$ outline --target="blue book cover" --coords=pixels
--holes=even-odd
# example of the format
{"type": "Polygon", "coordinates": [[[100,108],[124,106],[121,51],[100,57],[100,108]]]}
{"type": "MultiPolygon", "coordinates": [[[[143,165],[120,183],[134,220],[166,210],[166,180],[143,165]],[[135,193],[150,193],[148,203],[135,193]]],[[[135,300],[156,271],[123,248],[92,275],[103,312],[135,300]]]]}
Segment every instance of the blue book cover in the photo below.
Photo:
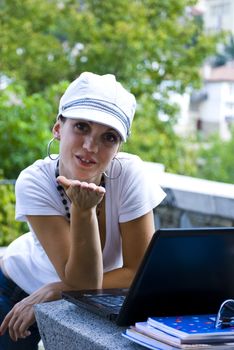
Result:
{"type": "Polygon", "coordinates": [[[179,338],[182,343],[199,343],[197,342],[215,343],[234,342],[234,327],[231,327],[220,329],[215,328],[215,319],[216,315],[188,315],[184,316],[176,316],[154,317],[148,317],[147,324],[151,326],[164,332],[165,334],[172,335],[179,338]]]}

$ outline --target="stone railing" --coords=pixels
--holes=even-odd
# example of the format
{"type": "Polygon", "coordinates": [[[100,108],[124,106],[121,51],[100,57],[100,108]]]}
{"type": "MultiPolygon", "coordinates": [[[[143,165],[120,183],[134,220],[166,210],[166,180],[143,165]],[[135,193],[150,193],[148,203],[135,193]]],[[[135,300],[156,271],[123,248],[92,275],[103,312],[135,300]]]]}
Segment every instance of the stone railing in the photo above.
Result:
{"type": "Polygon", "coordinates": [[[153,163],[146,162],[146,165],[151,175],[152,184],[156,182],[161,185],[161,186],[167,194],[167,196],[161,204],[155,209],[155,219],[157,227],[191,227],[214,226],[234,226],[234,185],[213,181],[173,174],[164,172],[163,168],[153,163]]]}
{"type": "MultiPolygon", "coordinates": [[[[150,174],[152,185],[157,182],[167,194],[163,202],[155,209],[155,219],[156,227],[191,227],[214,226],[234,226],[234,185],[185,176],[173,174],[165,172],[162,164],[153,163],[149,162],[145,162],[146,168],[150,174]]],[[[14,185],[15,180],[0,180],[0,185],[10,184],[14,185]]]]}

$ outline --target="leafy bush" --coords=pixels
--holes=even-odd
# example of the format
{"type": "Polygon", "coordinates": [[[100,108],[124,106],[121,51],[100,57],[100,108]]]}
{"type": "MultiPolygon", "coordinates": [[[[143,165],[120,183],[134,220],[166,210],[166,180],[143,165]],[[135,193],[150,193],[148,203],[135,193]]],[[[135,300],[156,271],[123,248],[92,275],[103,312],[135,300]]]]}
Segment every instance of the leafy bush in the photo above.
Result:
{"type": "Polygon", "coordinates": [[[11,242],[22,234],[28,231],[27,224],[15,221],[15,202],[14,185],[10,184],[0,184],[0,196],[1,200],[0,213],[0,246],[7,246],[11,242]]]}
{"type": "Polygon", "coordinates": [[[40,158],[44,158],[47,154],[47,146],[48,142],[52,137],[51,129],[56,118],[59,99],[67,86],[67,82],[62,82],[56,85],[53,85],[41,93],[36,93],[27,95],[23,84],[14,82],[1,92],[0,99],[0,107],[2,116],[0,120],[0,142],[1,146],[0,155],[0,171],[2,171],[4,178],[12,179],[16,179],[21,170],[35,161],[40,158]]]}
{"type": "Polygon", "coordinates": [[[229,140],[225,140],[221,139],[219,135],[215,134],[210,137],[207,141],[205,145],[201,143],[198,150],[198,161],[199,165],[197,173],[197,177],[205,178],[206,179],[216,181],[221,181],[227,183],[234,183],[234,159],[233,155],[234,145],[234,128],[232,128],[231,137],[229,140]]]}
{"type": "Polygon", "coordinates": [[[0,12],[2,22],[0,48],[2,74],[21,83],[24,87],[21,105],[1,106],[0,96],[0,107],[4,120],[0,122],[0,144],[6,145],[0,153],[0,168],[4,169],[5,177],[14,179],[19,171],[34,159],[45,156],[47,143],[50,137],[51,118],[55,118],[57,110],[44,93],[48,86],[62,80],[72,80],[83,71],[90,71],[100,74],[111,73],[136,95],[138,106],[131,141],[126,150],[139,154],[144,159],[163,163],[167,171],[183,173],[193,167],[183,148],[174,131],[176,109],[170,101],[171,92],[184,93],[188,87],[199,88],[201,83],[200,67],[206,58],[216,51],[216,45],[223,39],[221,34],[205,34],[201,21],[197,21],[197,16],[192,16],[190,10],[197,0],[151,0],[137,1],[115,0],[104,1],[100,0],[88,0],[84,1],[70,0],[62,1],[56,0],[1,1],[0,12]],[[161,117],[166,116],[168,121],[162,122],[161,117]],[[3,158],[5,165],[1,164],[3,158]]]}

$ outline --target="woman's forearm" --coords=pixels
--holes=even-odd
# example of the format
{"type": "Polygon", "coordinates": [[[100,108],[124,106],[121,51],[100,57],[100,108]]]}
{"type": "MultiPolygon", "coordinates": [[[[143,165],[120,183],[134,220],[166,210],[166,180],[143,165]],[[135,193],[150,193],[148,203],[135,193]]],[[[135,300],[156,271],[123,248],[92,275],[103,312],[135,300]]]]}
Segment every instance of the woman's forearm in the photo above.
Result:
{"type": "Polygon", "coordinates": [[[94,289],[102,287],[103,275],[103,271],[102,252],[99,231],[95,207],[84,211],[79,210],[74,206],[72,204],[71,211],[71,224],[70,226],[71,240],[69,257],[65,269],[65,282],[72,287],[79,289],[94,289]]]}
{"type": "Polygon", "coordinates": [[[134,278],[136,271],[133,269],[125,267],[121,268],[120,268],[104,273],[103,282],[103,288],[129,288],[134,278]]]}

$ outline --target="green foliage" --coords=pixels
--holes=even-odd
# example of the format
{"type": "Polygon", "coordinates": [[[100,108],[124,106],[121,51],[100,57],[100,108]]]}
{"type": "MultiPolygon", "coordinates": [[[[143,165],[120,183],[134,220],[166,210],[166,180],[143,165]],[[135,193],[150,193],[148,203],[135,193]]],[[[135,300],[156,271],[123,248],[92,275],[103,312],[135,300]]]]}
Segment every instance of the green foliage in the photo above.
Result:
{"type": "Polygon", "coordinates": [[[4,174],[5,178],[12,179],[16,179],[21,170],[39,158],[46,156],[47,145],[52,136],[51,129],[56,117],[57,113],[58,100],[67,85],[66,81],[52,86],[40,94],[36,93],[27,96],[23,85],[13,84],[9,85],[0,96],[1,116],[0,123],[0,141],[1,147],[0,168],[4,174]]]}
{"type": "MultiPolygon", "coordinates": [[[[0,68],[1,76],[7,76],[12,82],[7,89],[1,91],[0,98],[0,171],[5,177],[15,179],[21,170],[38,158],[45,157],[47,144],[51,137],[51,129],[57,113],[58,101],[68,83],[83,71],[90,71],[100,74],[113,73],[129,89],[136,95],[138,106],[131,137],[124,150],[138,154],[144,159],[163,163],[167,171],[176,173],[195,174],[196,170],[195,151],[176,135],[174,129],[178,107],[170,102],[170,92],[184,93],[188,88],[198,88],[200,84],[200,67],[206,58],[213,54],[221,36],[204,34],[201,20],[191,15],[190,6],[195,4],[197,0],[131,0],[87,0],[83,1],[71,0],[23,0],[0,0],[0,23],[1,29],[0,52],[0,68]]],[[[13,215],[12,206],[8,216],[13,215]]]]}
{"type": "Polygon", "coordinates": [[[1,121],[0,141],[7,144],[0,153],[5,164],[0,164],[6,176],[15,177],[20,169],[30,163],[32,159],[45,154],[45,148],[49,138],[48,120],[54,120],[56,99],[47,98],[48,87],[64,79],[72,80],[81,72],[87,70],[101,74],[114,73],[120,81],[136,95],[138,106],[132,138],[126,149],[141,155],[143,159],[164,162],[167,171],[182,173],[189,164],[189,158],[184,164],[179,160],[180,154],[186,154],[182,143],[175,134],[173,129],[176,119],[177,106],[171,103],[169,97],[172,91],[182,93],[189,87],[200,87],[200,67],[203,62],[215,49],[218,37],[205,35],[201,23],[189,11],[189,7],[195,4],[197,0],[145,0],[139,1],[111,0],[107,1],[97,0],[76,1],[72,0],[61,1],[57,0],[35,2],[34,0],[13,0],[0,2],[1,36],[0,48],[1,62],[0,71],[24,85],[19,92],[22,104],[8,106],[1,97],[0,106],[3,102],[3,113],[8,116],[8,120],[1,121]],[[166,122],[162,120],[161,116],[166,117],[166,122]],[[139,137],[143,132],[145,137],[139,137]]]}
{"type": "Polygon", "coordinates": [[[222,140],[218,135],[213,135],[210,139],[205,145],[201,146],[198,152],[200,166],[197,173],[197,176],[203,178],[210,180],[226,182],[227,183],[234,183],[234,157],[233,153],[234,147],[234,129],[233,127],[231,139],[227,141],[222,140]]]}
{"type": "Polygon", "coordinates": [[[9,184],[6,185],[0,184],[0,196],[1,200],[0,215],[0,246],[6,246],[16,238],[27,231],[27,227],[25,223],[16,222],[14,218],[15,212],[14,214],[15,208],[15,201],[14,186],[9,184]]]}
{"type": "MultiPolygon", "coordinates": [[[[70,67],[69,60],[63,47],[60,39],[56,33],[57,23],[65,14],[59,7],[59,1],[53,0],[48,1],[46,0],[37,1],[33,0],[16,0],[6,1],[2,0],[0,3],[0,18],[1,32],[0,55],[1,56],[0,71],[12,78],[22,81],[29,91],[39,91],[44,89],[49,84],[53,84],[61,80],[66,78],[69,73],[70,67]]],[[[61,34],[64,28],[60,28],[61,34]]]]}
{"type": "Polygon", "coordinates": [[[131,1],[119,0],[87,0],[83,2],[74,1],[42,0],[38,3],[33,0],[13,1],[4,1],[0,9],[0,16],[2,24],[0,51],[1,57],[1,70],[7,74],[24,80],[31,90],[42,89],[54,82],[66,78],[70,79],[84,70],[90,70],[101,74],[108,72],[116,74],[118,78],[132,88],[137,95],[157,89],[163,81],[168,80],[174,83],[172,87],[176,90],[183,90],[189,85],[196,86],[200,82],[199,71],[200,65],[209,54],[214,51],[216,37],[205,36],[202,27],[198,24],[196,19],[186,12],[189,6],[196,4],[195,0],[166,1],[156,0],[131,1]]]}

